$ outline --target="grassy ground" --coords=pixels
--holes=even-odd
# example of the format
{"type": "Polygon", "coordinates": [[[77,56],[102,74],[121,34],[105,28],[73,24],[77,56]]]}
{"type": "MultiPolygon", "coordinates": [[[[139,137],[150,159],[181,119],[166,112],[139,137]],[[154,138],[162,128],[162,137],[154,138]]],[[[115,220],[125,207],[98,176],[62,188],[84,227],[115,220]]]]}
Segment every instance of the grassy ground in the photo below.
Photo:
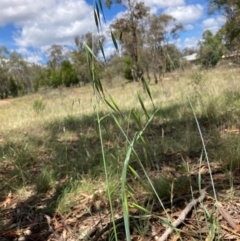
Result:
{"type": "MultiPolygon", "coordinates": [[[[200,176],[200,171],[207,166],[203,147],[190,102],[198,119],[212,169],[216,174],[214,181],[218,194],[224,193],[223,200],[233,200],[238,194],[238,182],[240,159],[240,69],[215,69],[210,71],[191,70],[167,75],[161,84],[156,85],[150,84],[150,88],[154,106],[147,93],[143,91],[141,86],[132,83],[126,84],[117,84],[112,87],[105,86],[106,99],[111,102],[109,95],[113,98],[121,113],[116,113],[99,98],[95,100],[91,86],[79,88],[48,90],[42,90],[35,94],[0,102],[0,181],[2,218],[0,220],[0,238],[18,237],[24,234],[16,231],[26,228],[22,219],[30,214],[29,208],[34,209],[42,218],[38,218],[38,236],[44,236],[39,230],[47,229],[48,222],[42,217],[50,217],[54,225],[56,232],[60,233],[56,228],[60,221],[77,211],[81,218],[87,222],[86,228],[73,226],[80,232],[74,240],[83,239],[87,231],[95,225],[84,215],[93,217],[96,213],[106,212],[112,203],[115,218],[122,216],[121,188],[123,164],[129,149],[128,139],[132,140],[137,132],[142,130],[150,115],[157,109],[157,112],[134,146],[134,151],[129,157],[129,167],[127,176],[128,204],[131,212],[153,210],[153,203],[145,200],[168,201],[185,195],[200,188],[200,178],[203,185],[210,182],[209,176],[200,176]],[[103,142],[106,170],[104,170],[101,142],[100,136],[103,142]],[[98,128],[97,109],[100,115],[101,134],[98,128]],[[9,209],[14,210],[18,215],[7,215],[9,209]],[[146,109],[141,106],[138,93],[146,109]],[[110,182],[106,186],[106,174],[110,182]],[[119,128],[113,118],[113,114],[118,122],[119,128]],[[148,178],[153,182],[153,190],[148,178]]],[[[136,235],[146,237],[150,227],[155,227],[157,213],[136,225],[136,235]]],[[[34,219],[32,216],[28,218],[32,223],[34,219]]],[[[61,235],[65,229],[61,226],[61,235]]]]}

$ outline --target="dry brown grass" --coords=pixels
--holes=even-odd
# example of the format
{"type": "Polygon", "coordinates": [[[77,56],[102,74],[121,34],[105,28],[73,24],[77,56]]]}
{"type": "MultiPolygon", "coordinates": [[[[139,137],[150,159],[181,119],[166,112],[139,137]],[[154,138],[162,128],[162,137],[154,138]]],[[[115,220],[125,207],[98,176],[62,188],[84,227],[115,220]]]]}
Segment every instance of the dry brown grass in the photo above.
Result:
{"type": "MultiPolygon", "coordinates": [[[[16,200],[24,202],[30,197],[35,200],[32,205],[41,206],[40,210],[53,215],[57,212],[67,214],[73,207],[83,203],[87,207],[87,201],[91,202],[95,211],[99,206],[103,208],[103,214],[108,206],[106,189],[110,188],[116,211],[122,208],[119,200],[120,178],[122,164],[126,154],[127,143],[111,118],[104,118],[102,122],[103,137],[111,187],[106,186],[102,163],[102,156],[98,134],[96,130],[96,104],[102,117],[113,112],[99,97],[96,102],[91,85],[80,88],[42,90],[37,93],[0,102],[0,173],[3,205],[6,200],[14,200],[6,198],[11,192],[16,200]]],[[[162,167],[170,166],[175,174],[186,172],[186,165],[193,171],[201,155],[202,148],[194,119],[187,98],[189,96],[200,122],[211,160],[227,170],[239,170],[240,150],[239,146],[240,114],[239,104],[240,96],[240,69],[215,69],[207,71],[195,69],[166,75],[162,82],[157,85],[150,83],[150,88],[154,104],[159,111],[143,137],[144,141],[137,144],[136,148],[151,178],[157,177],[155,167],[166,170],[162,167]],[[232,130],[238,134],[232,135],[232,130]]],[[[122,84],[105,86],[105,95],[108,100],[110,94],[123,114],[123,119],[119,118],[119,122],[131,139],[139,128],[132,118],[131,110],[138,109],[144,125],[145,119],[142,109],[137,97],[139,92],[148,112],[152,113],[153,107],[148,95],[142,90],[142,86],[134,83],[122,84]]],[[[128,182],[137,193],[131,193],[142,205],[145,198],[153,195],[148,185],[142,185],[130,175],[128,182]]],[[[139,171],[135,157],[131,157],[131,164],[133,168],[141,173],[142,182],[148,183],[143,174],[139,171]]],[[[234,187],[232,182],[232,177],[225,175],[225,184],[229,181],[232,195],[234,187]]],[[[176,182],[176,178],[171,176],[170,180],[176,182]]],[[[164,188],[171,188],[168,182],[164,188]]],[[[170,194],[168,190],[162,194],[167,193],[168,199],[170,194]]],[[[184,192],[190,189],[183,187],[184,192]]]]}

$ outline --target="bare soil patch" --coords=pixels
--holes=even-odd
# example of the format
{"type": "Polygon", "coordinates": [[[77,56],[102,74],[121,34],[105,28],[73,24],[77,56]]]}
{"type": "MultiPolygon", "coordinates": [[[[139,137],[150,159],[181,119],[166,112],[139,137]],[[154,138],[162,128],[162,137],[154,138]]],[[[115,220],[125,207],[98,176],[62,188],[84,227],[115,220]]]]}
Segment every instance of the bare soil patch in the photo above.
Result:
{"type": "Polygon", "coordinates": [[[0,100],[0,106],[9,105],[12,103],[8,100],[0,100]]]}

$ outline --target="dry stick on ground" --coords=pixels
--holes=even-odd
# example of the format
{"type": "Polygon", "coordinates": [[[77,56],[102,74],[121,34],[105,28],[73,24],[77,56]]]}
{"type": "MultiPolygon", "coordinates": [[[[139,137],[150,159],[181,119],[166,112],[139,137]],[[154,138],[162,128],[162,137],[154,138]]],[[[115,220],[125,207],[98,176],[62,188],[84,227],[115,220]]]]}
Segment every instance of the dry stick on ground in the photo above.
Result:
{"type": "Polygon", "coordinates": [[[197,199],[193,199],[186,207],[182,212],[178,218],[172,223],[172,227],[169,227],[164,233],[158,240],[159,241],[165,241],[173,231],[173,228],[175,228],[179,226],[185,219],[187,215],[192,209],[194,206],[201,202],[205,198],[207,189],[211,186],[210,185],[201,190],[201,196],[197,199]]]}
{"type": "MultiPolygon", "coordinates": [[[[91,241],[96,241],[105,233],[110,230],[113,226],[113,222],[115,222],[115,225],[123,224],[124,222],[124,218],[122,217],[119,218],[106,224],[106,226],[100,230],[100,228],[98,227],[100,220],[95,226],[94,224],[93,230],[92,228],[84,238],[84,240],[91,239],[91,241]]],[[[180,201],[185,200],[191,196],[191,194],[186,194],[186,195],[176,198],[171,201],[167,201],[163,202],[163,206],[165,207],[179,202],[180,201]]],[[[158,207],[160,206],[156,206],[156,207],[151,210],[153,211],[155,211],[160,208],[158,207]]],[[[134,217],[129,217],[130,219],[130,221],[134,221],[134,217]]]]}
{"type": "Polygon", "coordinates": [[[217,207],[219,212],[228,223],[232,228],[233,229],[235,229],[237,224],[236,223],[229,213],[225,210],[220,202],[217,202],[217,207]]]}

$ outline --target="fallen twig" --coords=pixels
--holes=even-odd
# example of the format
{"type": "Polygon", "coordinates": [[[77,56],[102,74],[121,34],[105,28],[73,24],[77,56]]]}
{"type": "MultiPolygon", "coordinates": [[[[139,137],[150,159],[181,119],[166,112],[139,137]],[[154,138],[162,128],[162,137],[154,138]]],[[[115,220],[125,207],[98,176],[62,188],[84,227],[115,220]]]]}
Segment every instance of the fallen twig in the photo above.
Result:
{"type": "Polygon", "coordinates": [[[218,201],[217,206],[219,212],[227,222],[232,228],[232,229],[236,229],[235,228],[237,224],[236,223],[229,213],[225,210],[220,202],[219,203],[218,201]]]}
{"type": "Polygon", "coordinates": [[[230,233],[234,234],[235,235],[239,238],[240,238],[240,234],[230,228],[229,228],[226,226],[221,224],[221,228],[229,232],[230,233]]]}
{"type": "Polygon", "coordinates": [[[165,241],[173,231],[173,228],[175,228],[179,226],[185,219],[187,215],[192,209],[195,205],[199,203],[205,198],[207,189],[211,186],[210,185],[201,190],[201,197],[200,195],[198,199],[193,199],[186,207],[182,212],[178,218],[173,222],[171,227],[168,228],[158,240],[159,241],[165,241]]]}

